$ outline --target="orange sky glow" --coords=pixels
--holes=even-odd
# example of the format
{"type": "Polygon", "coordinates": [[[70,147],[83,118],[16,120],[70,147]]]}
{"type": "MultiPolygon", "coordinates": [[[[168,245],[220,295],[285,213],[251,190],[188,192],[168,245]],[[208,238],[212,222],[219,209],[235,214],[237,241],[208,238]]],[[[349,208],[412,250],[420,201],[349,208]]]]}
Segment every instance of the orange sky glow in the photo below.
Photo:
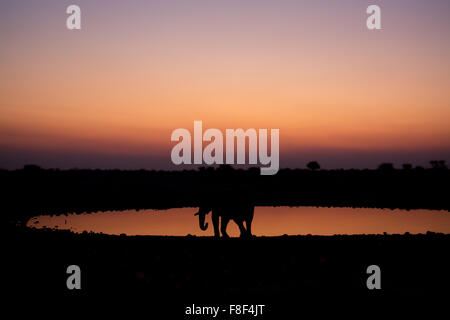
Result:
{"type": "MultiPolygon", "coordinates": [[[[192,130],[193,120],[202,120],[204,128],[280,128],[280,156],[306,149],[367,150],[385,152],[388,161],[390,151],[425,152],[433,150],[445,157],[450,154],[450,41],[447,34],[450,29],[450,9],[446,2],[409,1],[410,7],[383,1],[383,29],[377,33],[365,29],[364,1],[348,1],[340,8],[327,8],[322,1],[307,1],[303,4],[292,2],[262,1],[260,6],[240,5],[236,0],[207,5],[202,1],[194,1],[189,9],[177,0],[170,5],[162,1],[134,1],[125,9],[114,0],[103,6],[99,2],[79,1],[83,11],[83,29],[74,33],[64,28],[64,5],[55,1],[42,1],[43,9],[36,4],[7,1],[1,17],[0,40],[2,44],[0,55],[0,148],[6,150],[57,152],[138,155],[155,154],[170,161],[170,134],[176,127],[192,130]]],[[[23,161],[39,162],[32,156],[23,161]]]]}

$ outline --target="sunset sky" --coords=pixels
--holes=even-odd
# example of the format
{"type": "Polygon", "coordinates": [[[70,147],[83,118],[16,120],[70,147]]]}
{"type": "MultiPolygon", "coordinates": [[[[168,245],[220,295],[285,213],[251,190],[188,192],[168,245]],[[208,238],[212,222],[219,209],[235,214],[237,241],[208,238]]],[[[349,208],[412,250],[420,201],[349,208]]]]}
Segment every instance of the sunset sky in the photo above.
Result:
{"type": "Polygon", "coordinates": [[[375,0],[315,1],[252,0],[200,1],[194,0],[126,1],[96,0],[46,1],[1,0],[0,6],[0,168],[18,168],[30,163],[48,167],[173,169],[170,158],[171,132],[179,127],[193,130],[193,120],[203,120],[203,128],[280,128],[280,167],[304,167],[308,160],[318,160],[324,168],[374,167],[381,162],[412,163],[421,166],[434,159],[450,160],[450,4],[449,0],[375,0]],[[369,4],[379,4],[382,10],[382,30],[370,31],[366,28],[366,9],[369,4]],[[66,29],[66,6],[78,4],[82,11],[82,29],[78,31],[66,29]]]}

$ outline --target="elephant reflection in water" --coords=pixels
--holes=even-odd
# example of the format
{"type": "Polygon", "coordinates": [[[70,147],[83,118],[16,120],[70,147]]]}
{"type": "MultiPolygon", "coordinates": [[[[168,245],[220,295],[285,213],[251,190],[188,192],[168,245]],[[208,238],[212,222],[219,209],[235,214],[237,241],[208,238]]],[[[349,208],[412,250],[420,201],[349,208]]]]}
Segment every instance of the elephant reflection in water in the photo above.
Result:
{"type": "Polygon", "coordinates": [[[254,206],[249,204],[237,204],[233,206],[228,205],[222,206],[201,206],[196,214],[194,215],[199,216],[199,226],[204,232],[208,227],[208,223],[205,223],[205,218],[208,213],[212,211],[212,221],[214,229],[214,233],[215,237],[220,237],[220,232],[222,233],[222,237],[227,238],[230,236],[225,232],[229,221],[232,220],[238,225],[240,232],[240,237],[248,237],[252,236],[251,230],[251,226],[254,214],[254,206]],[[219,233],[219,217],[221,221],[219,233]],[[245,220],[246,227],[244,227],[244,222],[245,220]]]}

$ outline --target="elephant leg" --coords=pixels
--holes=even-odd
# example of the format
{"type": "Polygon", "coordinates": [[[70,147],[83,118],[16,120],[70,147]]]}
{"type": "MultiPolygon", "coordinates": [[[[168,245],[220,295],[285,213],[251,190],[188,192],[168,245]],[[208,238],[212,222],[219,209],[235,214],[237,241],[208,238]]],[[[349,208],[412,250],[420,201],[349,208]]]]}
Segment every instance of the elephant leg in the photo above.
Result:
{"type": "Polygon", "coordinates": [[[212,219],[214,230],[214,236],[218,238],[219,236],[220,238],[219,225],[219,215],[213,209],[212,214],[212,219]]]}
{"type": "Polygon", "coordinates": [[[249,236],[253,236],[252,235],[251,229],[252,219],[246,219],[245,223],[246,221],[246,225],[247,233],[249,236]]]}
{"type": "Polygon", "coordinates": [[[235,221],[238,226],[240,230],[240,237],[244,237],[247,236],[247,231],[244,226],[243,222],[240,218],[239,220],[235,220],[235,221]]]}
{"type": "Polygon", "coordinates": [[[229,220],[230,219],[222,216],[221,221],[221,232],[223,237],[225,238],[229,238],[228,233],[227,235],[226,230],[229,220]]]}
{"type": "Polygon", "coordinates": [[[254,206],[249,206],[248,210],[248,214],[247,214],[245,219],[246,223],[247,231],[248,236],[252,236],[251,227],[252,222],[254,215],[254,206]]]}

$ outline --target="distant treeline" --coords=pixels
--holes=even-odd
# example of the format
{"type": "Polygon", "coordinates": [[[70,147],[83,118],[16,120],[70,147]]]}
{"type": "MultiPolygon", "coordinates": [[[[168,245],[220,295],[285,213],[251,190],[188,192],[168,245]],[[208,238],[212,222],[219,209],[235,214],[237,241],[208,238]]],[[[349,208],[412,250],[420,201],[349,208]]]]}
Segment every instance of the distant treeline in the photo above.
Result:
{"type": "Polygon", "coordinates": [[[311,169],[282,169],[274,176],[261,176],[258,167],[245,170],[236,170],[229,166],[201,168],[197,170],[174,171],[122,170],[68,170],[46,169],[31,165],[15,171],[0,170],[0,185],[2,196],[1,213],[2,221],[25,223],[28,218],[40,214],[56,214],[89,212],[107,210],[183,207],[195,207],[207,199],[214,197],[229,202],[243,194],[251,199],[257,206],[335,206],[421,209],[450,209],[450,172],[442,161],[429,169],[406,167],[399,170],[388,164],[383,164],[376,170],[321,170],[316,165],[307,167],[311,169]]]}

